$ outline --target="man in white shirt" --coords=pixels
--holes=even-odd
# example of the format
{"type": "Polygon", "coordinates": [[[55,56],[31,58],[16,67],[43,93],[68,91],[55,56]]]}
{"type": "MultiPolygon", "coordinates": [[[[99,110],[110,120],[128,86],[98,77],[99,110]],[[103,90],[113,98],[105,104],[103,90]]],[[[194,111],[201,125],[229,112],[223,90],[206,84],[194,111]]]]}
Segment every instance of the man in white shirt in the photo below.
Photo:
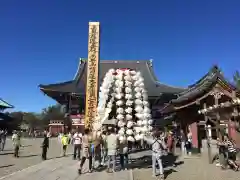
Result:
{"type": "Polygon", "coordinates": [[[118,143],[118,138],[116,134],[114,129],[113,128],[110,130],[110,134],[109,134],[106,139],[108,152],[107,151],[108,157],[108,166],[107,173],[108,171],[109,173],[111,168],[113,172],[115,171],[116,163],[116,158],[118,143]],[[111,167],[112,164],[112,169],[111,167]]]}
{"type": "Polygon", "coordinates": [[[74,161],[76,158],[76,154],[77,156],[77,157],[80,161],[80,156],[82,141],[82,134],[80,133],[80,129],[77,130],[77,131],[73,136],[74,151],[73,157],[74,161]]]}

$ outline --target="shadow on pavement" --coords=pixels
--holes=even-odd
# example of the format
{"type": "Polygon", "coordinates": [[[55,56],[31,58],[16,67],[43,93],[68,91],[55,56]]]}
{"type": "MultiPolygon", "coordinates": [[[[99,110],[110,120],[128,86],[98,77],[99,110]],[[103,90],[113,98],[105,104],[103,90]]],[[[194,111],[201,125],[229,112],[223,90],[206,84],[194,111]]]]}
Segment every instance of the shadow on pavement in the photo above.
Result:
{"type": "Polygon", "coordinates": [[[170,154],[167,155],[162,157],[162,160],[164,168],[174,166],[174,167],[178,166],[182,164],[184,164],[184,162],[182,161],[177,161],[178,157],[178,156],[170,154]]]}
{"type": "Polygon", "coordinates": [[[26,158],[30,157],[39,156],[39,154],[33,154],[29,155],[22,155],[18,157],[20,158],[26,158]]]}
{"type": "Polygon", "coordinates": [[[15,153],[11,152],[1,152],[0,155],[13,155],[15,153]]]}
{"type": "Polygon", "coordinates": [[[172,169],[168,169],[164,171],[164,177],[165,179],[171,174],[174,172],[179,172],[175,170],[171,168],[172,169]]]}
{"type": "Polygon", "coordinates": [[[59,156],[48,158],[46,159],[48,160],[61,158],[68,157],[72,155],[73,154],[69,154],[65,156],[59,156]]]}
{"type": "Polygon", "coordinates": [[[6,165],[0,166],[0,168],[4,168],[14,166],[14,164],[8,164],[10,165],[6,165]]]}

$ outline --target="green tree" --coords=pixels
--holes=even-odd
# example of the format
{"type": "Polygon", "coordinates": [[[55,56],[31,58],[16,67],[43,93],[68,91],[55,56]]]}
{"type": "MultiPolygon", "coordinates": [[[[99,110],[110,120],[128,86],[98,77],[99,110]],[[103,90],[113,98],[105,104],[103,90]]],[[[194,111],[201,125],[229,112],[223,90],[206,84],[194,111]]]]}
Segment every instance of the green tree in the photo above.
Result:
{"type": "Polygon", "coordinates": [[[43,109],[41,114],[41,118],[43,122],[43,124],[48,125],[50,120],[64,120],[65,113],[62,110],[62,106],[59,104],[55,105],[53,105],[43,109]]]}
{"type": "Polygon", "coordinates": [[[239,71],[236,71],[233,77],[234,83],[239,90],[240,88],[240,75],[239,71]]]}

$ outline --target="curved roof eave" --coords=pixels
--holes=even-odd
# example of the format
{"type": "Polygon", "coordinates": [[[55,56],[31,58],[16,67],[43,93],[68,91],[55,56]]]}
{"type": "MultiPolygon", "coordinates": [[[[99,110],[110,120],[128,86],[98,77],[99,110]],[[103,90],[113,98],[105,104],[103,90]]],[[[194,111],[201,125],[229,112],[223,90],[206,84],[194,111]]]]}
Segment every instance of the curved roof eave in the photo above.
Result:
{"type": "Polygon", "coordinates": [[[231,89],[236,90],[236,87],[231,84],[223,75],[219,68],[217,66],[213,66],[210,70],[210,71],[194,84],[190,86],[190,88],[185,91],[181,93],[180,93],[178,98],[171,101],[171,103],[182,103],[196,97],[200,95],[212,87],[219,79],[224,83],[228,85],[231,89]]]}
{"type": "Polygon", "coordinates": [[[83,71],[84,73],[84,68],[86,64],[87,60],[87,58],[80,58],[78,65],[78,66],[77,70],[73,79],[78,81],[78,80],[82,75],[83,71]]]}
{"type": "Polygon", "coordinates": [[[7,108],[14,108],[14,106],[5,101],[1,98],[0,99],[0,107],[7,108]]]}
{"type": "Polygon", "coordinates": [[[148,70],[153,83],[155,83],[158,87],[160,90],[161,86],[163,86],[168,89],[170,90],[164,93],[172,92],[177,94],[182,92],[186,90],[186,88],[184,88],[168,85],[164,84],[159,81],[152,67],[153,67],[153,63],[152,65],[153,61],[152,60],[148,60],[150,61],[146,62],[146,66],[148,70]]]}

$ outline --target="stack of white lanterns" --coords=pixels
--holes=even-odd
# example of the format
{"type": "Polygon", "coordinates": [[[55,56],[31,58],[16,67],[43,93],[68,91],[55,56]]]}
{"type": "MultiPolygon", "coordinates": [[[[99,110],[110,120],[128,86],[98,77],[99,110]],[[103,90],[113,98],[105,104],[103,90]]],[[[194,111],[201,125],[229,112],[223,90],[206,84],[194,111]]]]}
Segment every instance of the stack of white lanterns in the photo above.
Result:
{"type": "Polygon", "coordinates": [[[148,97],[147,92],[144,87],[144,80],[140,72],[135,71],[126,69],[116,69],[118,70],[110,69],[106,74],[100,89],[98,108],[98,116],[94,123],[94,129],[96,130],[101,128],[103,122],[109,119],[109,115],[113,109],[113,105],[116,105],[116,113],[115,111],[117,121],[119,141],[127,140],[132,142],[140,140],[145,136],[143,135],[150,133],[152,130],[152,126],[151,113],[149,108],[148,97]]]}

